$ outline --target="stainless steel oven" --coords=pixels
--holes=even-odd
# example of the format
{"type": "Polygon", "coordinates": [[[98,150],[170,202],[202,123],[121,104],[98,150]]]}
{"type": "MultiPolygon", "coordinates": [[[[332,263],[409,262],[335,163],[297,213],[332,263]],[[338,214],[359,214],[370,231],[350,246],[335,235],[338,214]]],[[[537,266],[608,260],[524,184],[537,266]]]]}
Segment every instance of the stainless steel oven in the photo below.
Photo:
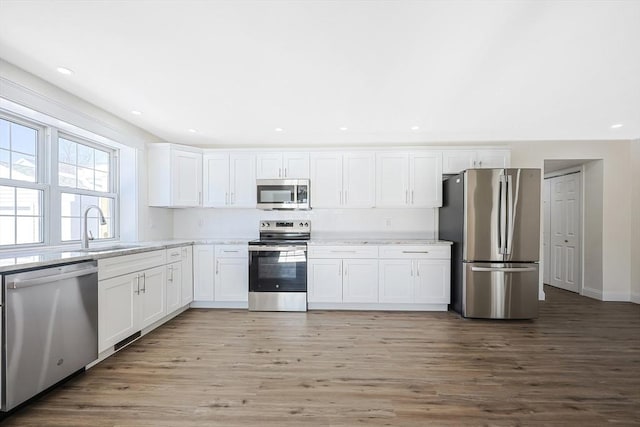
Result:
{"type": "Polygon", "coordinates": [[[310,189],[310,183],[308,179],[261,179],[257,181],[257,208],[265,210],[306,210],[310,209],[310,203],[309,199],[310,189]]]}
{"type": "Polygon", "coordinates": [[[261,221],[261,240],[249,242],[249,310],[258,311],[307,311],[307,248],[306,241],[309,237],[310,226],[308,222],[280,221],[261,221]]]}

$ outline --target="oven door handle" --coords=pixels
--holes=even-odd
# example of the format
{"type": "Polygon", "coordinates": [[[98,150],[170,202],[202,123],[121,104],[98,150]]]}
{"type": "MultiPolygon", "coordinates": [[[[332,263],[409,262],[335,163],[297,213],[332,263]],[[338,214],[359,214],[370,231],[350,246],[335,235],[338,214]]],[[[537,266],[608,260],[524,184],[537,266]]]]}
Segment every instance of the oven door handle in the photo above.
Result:
{"type": "Polygon", "coordinates": [[[308,249],[304,246],[277,246],[269,245],[261,246],[253,245],[248,247],[249,252],[270,251],[274,252],[279,251],[306,251],[308,249]]]}

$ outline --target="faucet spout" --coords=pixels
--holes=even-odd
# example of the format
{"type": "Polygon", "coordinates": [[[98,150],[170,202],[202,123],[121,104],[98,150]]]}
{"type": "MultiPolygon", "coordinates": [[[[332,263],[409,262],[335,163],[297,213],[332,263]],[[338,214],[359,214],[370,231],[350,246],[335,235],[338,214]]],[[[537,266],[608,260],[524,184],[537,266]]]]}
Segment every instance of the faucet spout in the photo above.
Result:
{"type": "Polygon", "coordinates": [[[82,249],[88,249],[89,245],[89,239],[87,226],[88,218],[88,212],[94,208],[98,210],[99,214],[100,224],[105,226],[106,220],[102,211],[99,206],[95,205],[89,205],[85,210],[83,216],[83,227],[82,238],[81,243],[82,249]]]}

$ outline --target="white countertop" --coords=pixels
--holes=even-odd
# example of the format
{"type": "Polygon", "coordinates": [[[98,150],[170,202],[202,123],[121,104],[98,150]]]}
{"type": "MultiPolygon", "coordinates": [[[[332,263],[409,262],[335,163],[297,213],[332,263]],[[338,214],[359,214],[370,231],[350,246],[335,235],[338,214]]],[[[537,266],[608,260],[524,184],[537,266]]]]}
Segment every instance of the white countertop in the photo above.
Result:
{"type": "Polygon", "coordinates": [[[453,244],[449,241],[422,239],[344,239],[319,239],[313,238],[307,243],[310,245],[337,245],[335,246],[344,245],[390,245],[394,244],[403,245],[441,245],[448,246],[453,244]]]}

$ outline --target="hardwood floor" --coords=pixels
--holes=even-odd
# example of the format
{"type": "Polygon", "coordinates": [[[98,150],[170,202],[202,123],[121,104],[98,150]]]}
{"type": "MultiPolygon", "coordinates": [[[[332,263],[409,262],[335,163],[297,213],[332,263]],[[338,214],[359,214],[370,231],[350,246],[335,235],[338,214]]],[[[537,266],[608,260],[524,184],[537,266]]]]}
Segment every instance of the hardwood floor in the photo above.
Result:
{"type": "Polygon", "coordinates": [[[447,425],[640,425],[640,306],[628,303],[603,303],[547,286],[547,302],[542,303],[539,320],[513,322],[465,320],[453,313],[354,312],[260,313],[237,310],[192,309],[97,366],[4,420],[7,426],[313,426],[395,425],[404,426],[447,425]]]}

